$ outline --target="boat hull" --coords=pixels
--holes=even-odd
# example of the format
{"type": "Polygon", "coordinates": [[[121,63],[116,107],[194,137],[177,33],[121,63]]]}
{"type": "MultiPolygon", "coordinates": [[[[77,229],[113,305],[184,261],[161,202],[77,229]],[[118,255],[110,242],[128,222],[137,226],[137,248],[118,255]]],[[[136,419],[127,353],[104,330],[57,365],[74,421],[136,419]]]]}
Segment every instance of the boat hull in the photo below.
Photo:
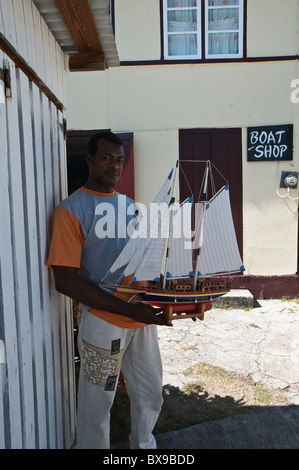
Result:
{"type": "Polygon", "coordinates": [[[204,311],[209,311],[212,307],[212,302],[210,301],[206,301],[204,302],[200,302],[194,303],[196,302],[182,303],[167,303],[167,304],[160,302],[162,303],[151,303],[151,305],[155,307],[159,307],[164,309],[167,305],[168,306],[172,307],[172,312],[176,314],[180,314],[184,313],[187,314],[194,313],[194,314],[198,313],[199,307],[199,305],[204,304],[205,304],[204,309],[204,311]]]}
{"type": "Polygon", "coordinates": [[[181,292],[165,290],[154,290],[130,287],[123,287],[121,286],[116,288],[116,293],[122,296],[133,297],[138,301],[149,304],[153,306],[164,308],[168,306],[172,307],[173,312],[178,313],[194,313],[198,311],[198,304],[205,303],[205,310],[209,310],[212,306],[211,302],[215,299],[227,293],[230,289],[225,289],[217,291],[183,291],[181,292]]]}

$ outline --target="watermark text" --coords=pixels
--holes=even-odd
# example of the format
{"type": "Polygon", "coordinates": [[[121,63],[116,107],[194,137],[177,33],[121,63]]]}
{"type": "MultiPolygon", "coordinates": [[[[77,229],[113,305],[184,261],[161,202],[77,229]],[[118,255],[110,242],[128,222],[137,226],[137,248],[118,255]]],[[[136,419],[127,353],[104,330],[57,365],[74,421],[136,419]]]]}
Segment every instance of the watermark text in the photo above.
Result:
{"type": "Polygon", "coordinates": [[[293,79],[291,82],[291,88],[294,88],[290,96],[291,102],[294,104],[298,104],[299,102],[299,79],[293,79]]]}

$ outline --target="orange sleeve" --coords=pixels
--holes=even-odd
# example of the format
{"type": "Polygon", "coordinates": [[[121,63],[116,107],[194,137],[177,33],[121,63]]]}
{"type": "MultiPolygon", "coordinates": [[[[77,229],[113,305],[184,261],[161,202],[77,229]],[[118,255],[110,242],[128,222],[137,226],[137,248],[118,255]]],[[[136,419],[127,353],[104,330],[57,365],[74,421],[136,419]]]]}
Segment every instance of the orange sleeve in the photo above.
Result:
{"type": "Polygon", "coordinates": [[[54,265],[80,268],[82,247],[84,240],[84,235],[79,221],[72,213],[65,209],[58,206],[55,210],[52,219],[52,235],[49,253],[47,263],[49,267],[54,265]]]}

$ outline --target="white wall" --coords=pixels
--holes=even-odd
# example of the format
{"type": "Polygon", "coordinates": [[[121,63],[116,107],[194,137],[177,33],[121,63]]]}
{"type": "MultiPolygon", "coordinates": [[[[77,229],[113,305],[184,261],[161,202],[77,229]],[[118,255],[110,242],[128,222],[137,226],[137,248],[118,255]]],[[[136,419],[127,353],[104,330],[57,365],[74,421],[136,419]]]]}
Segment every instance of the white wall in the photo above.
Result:
{"type": "Polygon", "coordinates": [[[299,6],[298,0],[247,0],[247,17],[248,21],[247,34],[247,57],[261,57],[295,55],[298,53],[296,34],[298,35],[298,24],[297,20],[298,16],[299,6]]]}
{"type": "Polygon", "coordinates": [[[123,1],[115,0],[115,23],[117,24],[116,39],[119,56],[122,60],[160,60],[160,9],[159,0],[127,0],[123,1]]]}

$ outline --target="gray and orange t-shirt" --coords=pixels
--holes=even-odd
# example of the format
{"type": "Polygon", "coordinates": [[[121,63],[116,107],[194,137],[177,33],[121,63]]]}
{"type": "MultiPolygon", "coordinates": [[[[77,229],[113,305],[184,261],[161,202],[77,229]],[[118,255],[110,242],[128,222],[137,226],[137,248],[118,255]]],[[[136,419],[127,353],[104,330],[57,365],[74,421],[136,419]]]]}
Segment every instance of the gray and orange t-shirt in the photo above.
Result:
{"type": "MultiPolygon", "coordinates": [[[[131,199],[117,192],[107,193],[101,193],[82,187],[60,203],[54,212],[52,220],[52,238],[47,262],[47,266],[62,266],[78,268],[82,277],[98,286],[124,247],[128,239],[128,227],[132,228],[138,217],[139,212],[137,204],[131,199]]],[[[137,328],[145,325],[124,316],[110,313],[90,307],[92,313],[108,322],[120,327],[129,328],[137,328]]],[[[114,278],[108,277],[106,283],[113,284],[122,273],[115,272],[114,278]]]]}

